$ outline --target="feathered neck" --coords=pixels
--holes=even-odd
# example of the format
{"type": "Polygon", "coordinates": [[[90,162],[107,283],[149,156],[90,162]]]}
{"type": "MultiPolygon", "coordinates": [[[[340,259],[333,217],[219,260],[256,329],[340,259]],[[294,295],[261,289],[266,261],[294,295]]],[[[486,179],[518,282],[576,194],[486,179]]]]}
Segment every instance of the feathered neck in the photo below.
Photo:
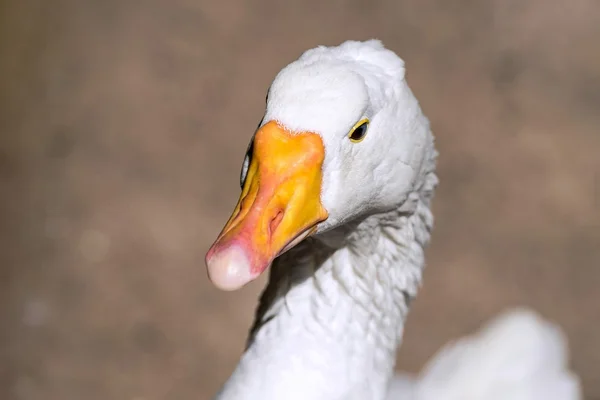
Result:
{"type": "Polygon", "coordinates": [[[428,242],[433,221],[429,205],[438,179],[431,168],[422,178],[423,183],[398,209],[353,222],[305,241],[277,259],[272,266],[269,283],[262,295],[246,350],[235,371],[216,398],[220,400],[259,399],[263,400],[290,399],[316,400],[357,399],[385,399],[389,380],[393,373],[396,352],[401,340],[410,301],[417,293],[424,265],[424,248],[428,242]]]}

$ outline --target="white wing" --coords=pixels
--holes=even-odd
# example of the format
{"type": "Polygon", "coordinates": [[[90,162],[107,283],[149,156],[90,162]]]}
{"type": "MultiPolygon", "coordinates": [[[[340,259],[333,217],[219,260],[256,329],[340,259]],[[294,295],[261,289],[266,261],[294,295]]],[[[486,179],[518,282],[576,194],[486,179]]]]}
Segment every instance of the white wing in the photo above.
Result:
{"type": "Polygon", "coordinates": [[[582,396],[579,380],[568,368],[568,353],[566,340],[558,327],[544,320],[533,312],[521,308],[500,315],[480,331],[473,335],[448,344],[438,352],[423,370],[419,376],[413,379],[406,375],[391,383],[389,400],[580,400],[582,396]]]}

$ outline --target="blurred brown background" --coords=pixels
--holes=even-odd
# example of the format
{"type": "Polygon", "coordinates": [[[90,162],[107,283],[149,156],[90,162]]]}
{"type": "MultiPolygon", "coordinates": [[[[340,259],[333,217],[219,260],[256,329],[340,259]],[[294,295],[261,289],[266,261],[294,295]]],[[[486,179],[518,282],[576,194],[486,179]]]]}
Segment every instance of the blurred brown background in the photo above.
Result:
{"type": "Polygon", "coordinates": [[[235,294],[215,291],[205,277],[203,257],[237,200],[239,169],[247,142],[262,114],[266,89],[277,72],[304,50],[320,44],[333,45],[347,39],[379,38],[407,62],[408,80],[433,124],[441,154],[439,172],[442,181],[434,204],[437,221],[423,289],[414,306],[399,359],[399,369],[415,371],[446,341],[477,328],[481,322],[512,305],[527,305],[562,325],[569,338],[574,369],[582,376],[587,398],[600,399],[600,44],[600,4],[597,0],[389,1],[345,0],[263,1],[3,0],[0,4],[0,334],[0,400],[100,400],[209,399],[237,363],[263,280],[235,294]]]}

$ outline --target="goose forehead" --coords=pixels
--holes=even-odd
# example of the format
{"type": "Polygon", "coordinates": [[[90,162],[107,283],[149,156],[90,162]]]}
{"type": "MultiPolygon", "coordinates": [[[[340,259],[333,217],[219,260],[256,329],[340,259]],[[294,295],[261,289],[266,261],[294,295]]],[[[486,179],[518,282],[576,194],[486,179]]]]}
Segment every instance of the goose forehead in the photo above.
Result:
{"type": "Polygon", "coordinates": [[[310,131],[325,135],[347,130],[359,119],[363,116],[367,110],[369,102],[368,90],[361,76],[346,66],[327,63],[316,63],[309,65],[290,65],[280,72],[271,85],[265,117],[265,121],[275,120],[293,131],[310,131]]]}

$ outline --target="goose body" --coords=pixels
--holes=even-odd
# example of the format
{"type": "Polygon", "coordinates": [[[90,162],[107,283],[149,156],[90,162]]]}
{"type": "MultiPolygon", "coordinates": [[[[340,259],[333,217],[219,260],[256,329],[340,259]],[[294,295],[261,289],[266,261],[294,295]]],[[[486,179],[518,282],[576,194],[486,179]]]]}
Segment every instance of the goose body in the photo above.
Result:
{"type": "Polygon", "coordinates": [[[410,400],[535,400],[573,400],[582,398],[578,378],[567,369],[568,362],[566,341],[560,329],[555,325],[543,319],[531,310],[519,308],[504,312],[488,323],[479,332],[446,345],[433,357],[417,377],[405,375],[397,377],[392,383],[388,399],[393,400],[405,399],[410,400]]]}
{"type": "Polygon", "coordinates": [[[337,47],[318,47],[308,51],[278,74],[269,90],[265,115],[250,144],[242,169],[240,202],[206,257],[209,276],[217,287],[234,291],[257,277],[271,266],[269,284],[263,292],[245,352],[234,372],[217,395],[216,400],[274,399],[305,400],[464,399],[570,400],[579,399],[577,379],[566,368],[566,349],[559,331],[532,314],[524,312],[507,315],[479,334],[443,350],[418,377],[393,378],[395,355],[400,344],[409,307],[421,283],[425,251],[434,222],[430,207],[437,181],[435,163],[437,154],[429,124],[405,80],[404,62],[376,40],[363,42],[349,41],[337,47]],[[563,388],[562,397],[554,397],[560,390],[542,391],[556,386],[563,388]]]}

